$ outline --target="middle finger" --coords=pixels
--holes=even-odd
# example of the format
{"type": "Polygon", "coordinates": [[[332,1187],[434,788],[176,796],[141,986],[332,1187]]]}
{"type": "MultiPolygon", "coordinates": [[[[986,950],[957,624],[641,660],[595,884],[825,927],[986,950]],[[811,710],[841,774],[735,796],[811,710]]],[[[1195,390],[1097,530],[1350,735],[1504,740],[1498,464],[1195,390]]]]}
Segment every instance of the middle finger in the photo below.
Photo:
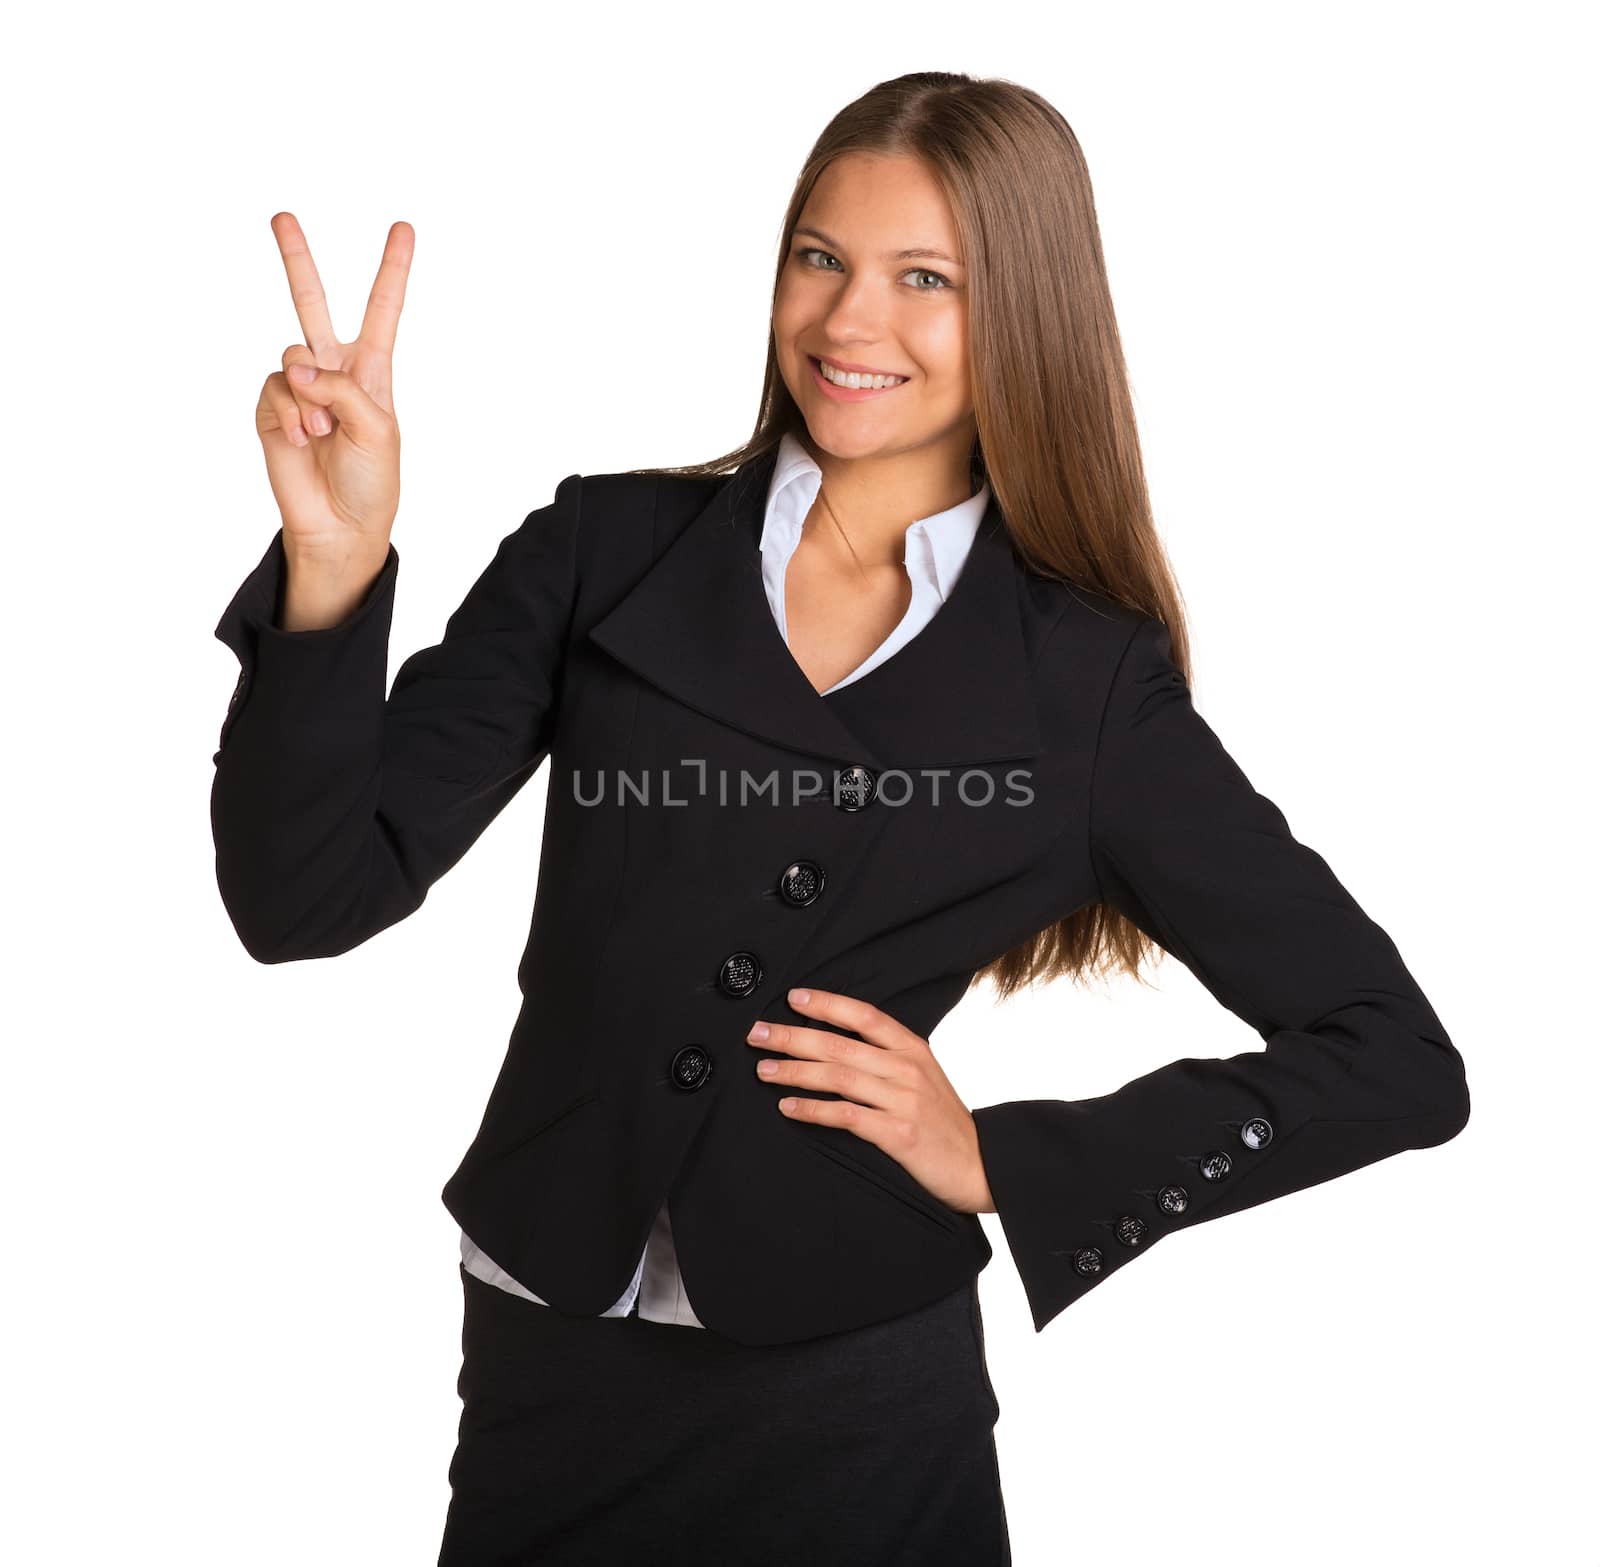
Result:
{"type": "Polygon", "coordinates": [[[834,1064],[875,1077],[889,1079],[896,1075],[896,1064],[893,1054],[875,1045],[828,1030],[766,1022],[758,1020],[747,1035],[746,1042],[754,1047],[775,1050],[795,1057],[834,1064]]]}

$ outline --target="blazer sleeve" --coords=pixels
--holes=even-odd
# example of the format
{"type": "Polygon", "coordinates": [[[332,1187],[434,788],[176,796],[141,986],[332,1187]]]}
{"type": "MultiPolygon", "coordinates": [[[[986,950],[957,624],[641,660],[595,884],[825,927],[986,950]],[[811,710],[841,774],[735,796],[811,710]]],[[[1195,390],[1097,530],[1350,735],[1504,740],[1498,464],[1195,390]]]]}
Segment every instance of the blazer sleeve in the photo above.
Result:
{"type": "Polygon", "coordinates": [[[1215,998],[1262,1035],[1266,1048],[1221,1058],[1180,1058],[1096,1099],[1005,1102],[973,1111],[990,1191],[1039,1331],[1084,1293],[1171,1233],[1312,1186],[1407,1149],[1441,1144],[1465,1127],[1470,1101],[1461,1058],[1387,934],[1366,915],[1319,854],[1296,840],[1280,810],[1254,788],[1195,709],[1162,621],[1145,617],[1130,635],[1111,683],[1095,762],[1090,807],[1090,853],[1101,896],[1190,969],[1215,998]]]}
{"type": "Polygon", "coordinates": [[[552,503],[534,511],[508,536],[447,621],[443,640],[406,658],[385,698],[385,675],[399,557],[394,545],[363,603],[336,627],[290,633],[278,626],[285,564],[281,528],[223,613],[213,634],[237,655],[241,667],[215,751],[210,805],[219,892],[242,945],[258,962],[272,963],[342,954],[418,909],[431,885],[458,861],[548,755],[576,582],[576,540],[581,510],[581,476],[561,480],[552,503]]]}

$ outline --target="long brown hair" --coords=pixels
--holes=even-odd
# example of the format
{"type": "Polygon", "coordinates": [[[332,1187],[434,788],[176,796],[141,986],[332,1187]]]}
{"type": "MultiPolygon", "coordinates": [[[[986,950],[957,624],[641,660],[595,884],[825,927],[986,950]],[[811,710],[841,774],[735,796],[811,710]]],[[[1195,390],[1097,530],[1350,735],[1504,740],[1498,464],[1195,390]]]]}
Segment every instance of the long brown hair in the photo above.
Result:
{"type": "MultiPolygon", "coordinates": [[[[975,414],[974,479],[988,477],[1015,549],[1034,572],[1089,588],[1166,623],[1176,666],[1189,679],[1188,641],[1179,589],[1154,525],[1126,369],[1102,251],[1089,172],[1080,145],[1065,118],[1039,94],[1006,80],[920,71],[878,84],[841,110],[822,131],[801,170],[783,221],[774,297],[800,212],[824,167],[846,153],[918,157],[938,179],[952,211],[969,275],[968,335],[975,414]]],[[[1076,911],[985,966],[972,981],[992,980],[1000,998],[1035,982],[1124,971],[1135,976],[1156,944],[1120,913],[1099,902],[1076,911]]],[[[759,416],[750,440],[722,457],[690,466],[630,470],[635,474],[709,477],[734,471],[805,428],[803,417],[781,376],[771,329],[759,416]]]]}

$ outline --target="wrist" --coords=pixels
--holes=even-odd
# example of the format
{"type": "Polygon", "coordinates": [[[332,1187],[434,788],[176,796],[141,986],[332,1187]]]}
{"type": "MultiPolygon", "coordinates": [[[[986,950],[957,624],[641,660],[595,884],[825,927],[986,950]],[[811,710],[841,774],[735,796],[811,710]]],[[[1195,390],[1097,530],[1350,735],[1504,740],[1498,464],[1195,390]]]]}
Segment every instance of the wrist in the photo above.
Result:
{"type": "Polygon", "coordinates": [[[328,629],[343,623],[365,602],[388,560],[389,548],[386,540],[381,554],[353,552],[334,560],[325,554],[309,555],[285,548],[283,580],[279,606],[273,622],[276,629],[292,633],[328,629]]]}

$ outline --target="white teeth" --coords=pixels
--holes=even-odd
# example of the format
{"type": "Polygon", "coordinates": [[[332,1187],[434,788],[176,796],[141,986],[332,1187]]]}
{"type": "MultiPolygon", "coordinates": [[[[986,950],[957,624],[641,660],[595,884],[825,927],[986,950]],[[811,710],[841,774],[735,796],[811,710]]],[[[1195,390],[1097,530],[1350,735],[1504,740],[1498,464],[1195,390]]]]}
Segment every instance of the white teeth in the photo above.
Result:
{"type": "Polygon", "coordinates": [[[825,362],[818,360],[820,373],[829,381],[850,389],[876,388],[897,385],[904,381],[905,377],[879,375],[875,376],[841,372],[836,370],[825,362]]]}

